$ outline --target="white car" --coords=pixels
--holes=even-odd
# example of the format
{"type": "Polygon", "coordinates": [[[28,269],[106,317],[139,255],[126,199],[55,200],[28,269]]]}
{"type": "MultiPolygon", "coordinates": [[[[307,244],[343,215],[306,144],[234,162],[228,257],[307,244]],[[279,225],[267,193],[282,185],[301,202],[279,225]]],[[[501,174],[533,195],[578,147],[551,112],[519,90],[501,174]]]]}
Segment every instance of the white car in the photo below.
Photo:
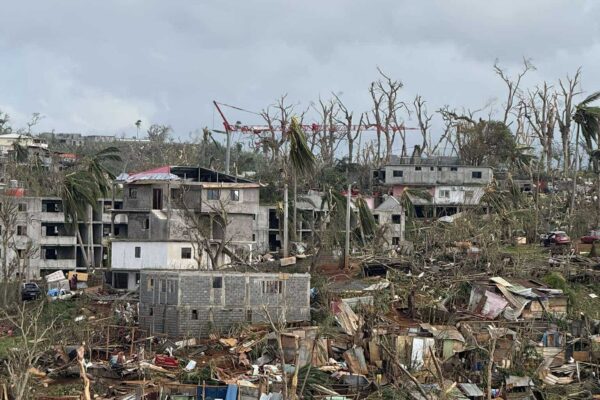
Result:
{"type": "Polygon", "coordinates": [[[73,298],[73,293],[69,290],[61,289],[59,290],[53,291],[49,291],[48,296],[48,297],[50,301],[63,300],[67,300],[73,298]]]}

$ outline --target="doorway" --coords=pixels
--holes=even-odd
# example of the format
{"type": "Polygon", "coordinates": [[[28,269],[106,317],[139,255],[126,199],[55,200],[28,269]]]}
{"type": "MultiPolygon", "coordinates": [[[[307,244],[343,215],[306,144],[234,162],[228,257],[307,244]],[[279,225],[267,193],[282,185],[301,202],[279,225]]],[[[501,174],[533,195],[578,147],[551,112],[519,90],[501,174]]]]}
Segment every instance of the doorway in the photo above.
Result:
{"type": "Polygon", "coordinates": [[[162,210],[163,206],[163,202],[162,189],[153,188],[153,197],[152,208],[156,210],[162,210]]]}

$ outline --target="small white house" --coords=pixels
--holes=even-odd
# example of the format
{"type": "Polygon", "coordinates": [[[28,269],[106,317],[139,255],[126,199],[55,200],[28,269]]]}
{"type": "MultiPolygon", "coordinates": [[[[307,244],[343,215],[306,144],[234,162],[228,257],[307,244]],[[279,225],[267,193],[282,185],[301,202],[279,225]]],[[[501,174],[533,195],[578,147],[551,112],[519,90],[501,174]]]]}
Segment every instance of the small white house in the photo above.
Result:
{"type": "MultiPolygon", "coordinates": [[[[113,241],[111,248],[111,268],[112,286],[116,289],[135,289],[139,284],[140,270],[145,269],[192,270],[196,269],[203,270],[212,270],[210,260],[206,252],[201,259],[200,265],[198,265],[197,246],[190,242],[180,241],[134,241],[124,240],[122,241],[113,241]]],[[[230,263],[230,257],[222,253],[220,257],[219,265],[225,265],[230,263]]]]}

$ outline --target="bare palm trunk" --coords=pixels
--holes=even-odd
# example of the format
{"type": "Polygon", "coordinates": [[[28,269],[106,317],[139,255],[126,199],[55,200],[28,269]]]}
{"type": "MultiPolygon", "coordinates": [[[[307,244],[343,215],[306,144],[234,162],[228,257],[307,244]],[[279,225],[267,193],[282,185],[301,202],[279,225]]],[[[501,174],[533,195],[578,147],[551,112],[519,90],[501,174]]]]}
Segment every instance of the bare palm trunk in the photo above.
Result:
{"type": "Polygon", "coordinates": [[[496,348],[497,340],[495,337],[491,339],[488,364],[486,370],[487,381],[486,384],[487,399],[490,400],[492,399],[492,381],[493,363],[494,353],[496,348]]]}
{"type": "Polygon", "coordinates": [[[296,241],[300,240],[301,242],[302,238],[297,237],[298,228],[297,221],[297,177],[296,173],[294,173],[293,178],[293,221],[292,240],[296,241]]]}
{"type": "Polygon", "coordinates": [[[88,269],[89,265],[89,261],[87,253],[83,243],[83,240],[81,234],[79,230],[78,224],[76,224],[75,229],[76,229],[76,233],[78,245],[82,253],[82,256],[84,260],[84,264],[86,265],[86,269],[88,269]]]}
{"type": "Polygon", "coordinates": [[[89,205],[88,205],[86,226],[87,230],[88,241],[87,245],[88,255],[88,262],[90,263],[86,265],[92,267],[90,268],[95,268],[95,262],[93,240],[93,227],[92,223],[93,217],[93,208],[89,205]]]}
{"type": "Polygon", "coordinates": [[[579,166],[579,145],[580,127],[581,126],[577,125],[575,148],[573,172],[573,180],[571,200],[570,209],[570,214],[572,215],[574,211],[575,206],[575,202],[577,183],[576,184],[577,179],[577,175],[579,166]]]}
{"type": "MultiPolygon", "coordinates": [[[[597,194],[597,206],[596,223],[595,228],[599,226],[600,226],[600,171],[597,170],[597,194]]],[[[598,164],[598,161],[596,161],[596,164],[598,164]]]]}

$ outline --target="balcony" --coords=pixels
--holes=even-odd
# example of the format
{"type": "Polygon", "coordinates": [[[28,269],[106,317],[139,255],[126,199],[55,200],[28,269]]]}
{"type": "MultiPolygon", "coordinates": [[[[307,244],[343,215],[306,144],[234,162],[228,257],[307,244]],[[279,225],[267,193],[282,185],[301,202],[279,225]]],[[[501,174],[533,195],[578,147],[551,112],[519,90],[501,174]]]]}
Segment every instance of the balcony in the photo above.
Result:
{"type": "MultiPolygon", "coordinates": [[[[127,224],[128,222],[128,218],[127,214],[119,214],[115,216],[114,221],[115,224],[127,224]]],[[[110,218],[108,222],[110,225],[110,218]]]]}
{"type": "Polygon", "coordinates": [[[40,212],[39,215],[39,220],[42,222],[46,222],[63,223],[65,222],[65,218],[64,213],[60,212],[40,212]]]}
{"type": "Polygon", "coordinates": [[[74,270],[76,267],[76,259],[39,259],[39,268],[41,269],[60,270],[58,269],[65,270],[74,270]]]}
{"type": "Polygon", "coordinates": [[[72,246],[77,244],[77,240],[75,236],[42,236],[40,239],[40,245],[64,246],[72,246]]]}

